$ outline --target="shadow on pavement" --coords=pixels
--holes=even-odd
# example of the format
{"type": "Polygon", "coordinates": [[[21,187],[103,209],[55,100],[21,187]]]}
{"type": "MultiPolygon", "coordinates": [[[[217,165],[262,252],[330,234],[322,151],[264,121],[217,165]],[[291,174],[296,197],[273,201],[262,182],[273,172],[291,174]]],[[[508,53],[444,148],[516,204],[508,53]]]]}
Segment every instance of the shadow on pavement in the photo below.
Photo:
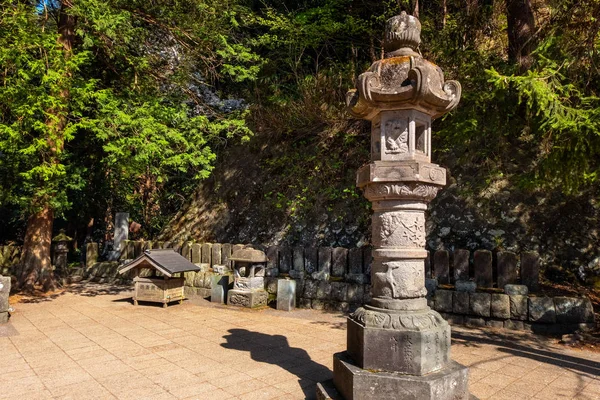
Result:
{"type": "Polygon", "coordinates": [[[250,352],[251,360],[276,365],[297,376],[299,385],[300,385],[307,399],[312,399],[316,398],[316,386],[315,381],[325,381],[331,377],[331,371],[326,367],[312,360],[306,351],[302,348],[290,347],[287,338],[282,335],[271,335],[245,330],[247,329],[229,329],[229,335],[224,336],[227,342],[220,345],[228,349],[250,352]]]}

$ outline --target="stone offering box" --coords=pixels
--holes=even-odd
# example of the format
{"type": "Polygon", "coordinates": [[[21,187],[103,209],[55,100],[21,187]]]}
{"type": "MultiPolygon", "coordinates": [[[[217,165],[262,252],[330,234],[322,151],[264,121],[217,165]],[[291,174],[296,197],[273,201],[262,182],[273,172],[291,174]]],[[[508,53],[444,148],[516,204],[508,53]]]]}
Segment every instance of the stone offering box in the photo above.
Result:
{"type": "Polygon", "coordinates": [[[165,249],[163,250],[148,250],[131,262],[119,268],[119,273],[124,274],[130,271],[134,272],[134,293],[133,300],[135,306],[140,301],[157,302],[163,304],[163,307],[167,307],[168,303],[176,301],[182,302],[185,297],[184,292],[184,281],[183,272],[194,271],[200,271],[199,267],[193,264],[172,249],[165,249]]]}
{"type": "Polygon", "coordinates": [[[265,272],[267,258],[264,252],[249,248],[234,251],[230,259],[233,263],[234,269],[234,288],[227,293],[227,304],[252,308],[267,305],[268,294],[264,288],[265,272]]]}

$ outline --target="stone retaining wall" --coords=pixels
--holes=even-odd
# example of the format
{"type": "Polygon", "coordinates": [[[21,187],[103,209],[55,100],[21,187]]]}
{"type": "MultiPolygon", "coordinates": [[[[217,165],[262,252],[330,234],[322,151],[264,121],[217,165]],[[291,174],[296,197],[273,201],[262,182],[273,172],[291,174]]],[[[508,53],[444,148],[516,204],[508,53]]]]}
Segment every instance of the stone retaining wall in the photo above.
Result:
{"type": "Polygon", "coordinates": [[[0,246],[0,275],[8,276],[13,275],[15,267],[19,262],[21,254],[21,246],[7,245],[5,246],[0,246]]]}
{"type": "MultiPolygon", "coordinates": [[[[474,326],[489,326],[549,333],[571,332],[581,328],[591,328],[594,322],[594,315],[591,303],[588,298],[539,297],[532,294],[539,286],[539,255],[529,252],[521,253],[501,252],[494,254],[486,250],[478,250],[472,253],[466,250],[457,250],[452,253],[437,250],[427,259],[426,272],[429,304],[452,323],[474,326]]],[[[349,311],[370,300],[370,272],[371,248],[290,247],[276,246],[267,247],[253,246],[266,252],[268,259],[266,273],[266,288],[272,302],[276,299],[278,279],[287,277],[296,280],[297,307],[340,311],[349,311]]],[[[145,249],[160,248],[172,248],[202,268],[200,272],[185,273],[185,290],[188,297],[209,297],[216,273],[212,270],[231,266],[229,259],[233,251],[247,246],[241,244],[152,242],[148,241],[125,241],[121,262],[139,256],[145,249]]],[[[124,282],[128,280],[117,273],[118,262],[97,262],[97,243],[87,247],[86,278],[103,282],[124,282]]]]}

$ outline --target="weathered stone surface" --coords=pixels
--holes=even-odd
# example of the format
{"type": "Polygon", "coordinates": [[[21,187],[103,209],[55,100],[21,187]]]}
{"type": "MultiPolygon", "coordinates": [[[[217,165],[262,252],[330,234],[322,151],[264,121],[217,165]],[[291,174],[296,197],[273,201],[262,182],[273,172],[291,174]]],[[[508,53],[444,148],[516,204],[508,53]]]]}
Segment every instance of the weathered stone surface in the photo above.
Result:
{"type": "Polygon", "coordinates": [[[222,258],[222,247],[220,243],[215,243],[212,245],[211,252],[211,259],[212,265],[223,265],[222,258]]]}
{"type": "Polygon", "coordinates": [[[463,315],[449,314],[447,318],[445,318],[449,324],[453,326],[457,326],[464,325],[465,321],[465,316],[463,315]]]}
{"type": "Polygon", "coordinates": [[[478,287],[493,287],[492,258],[492,253],[487,250],[477,250],[474,254],[473,262],[474,266],[474,279],[478,287]]]}
{"type": "Polygon", "coordinates": [[[477,286],[477,284],[473,281],[456,281],[455,284],[455,290],[459,292],[473,293],[476,292],[477,286]]]}
{"type": "Polygon", "coordinates": [[[9,307],[9,298],[11,287],[11,278],[8,276],[0,276],[0,313],[8,311],[9,307]]]}
{"type": "Polygon", "coordinates": [[[450,334],[450,328],[440,315],[430,309],[425,311],[416,311],[409,315],[404,315],[400,312],[391,315],[390,327],[386,328],[385,319],[382,325],[375,321],[360,322],[360,317],[356,318],[356,312],[348,320],[347,351],[358,367],[370,370],[396,371],[405,374],[424,375],[443,368],[449,362],[450,334]],[[395,329],[391,327],[397,319],[397,325],[406,329],[395,329]],[[377,327],[366,326],[365,323],[374,323],[377,327]],[[419,322],[418,329],[414,322],[419,322]]]}
{"type": "Polygon", "coordinates": [[[334,301],[341,302],[348,302],[347,293],[348,284],[344,282],[332,282],[331,285],[331,297],[334,301]]]}
{"type": "Polygon", "coordinates": [[[323,300],[327,300],[330,298],[331,292],[331,283],[330,283],[326,281],[319,281],[318,284],[316,294],[316,299],[323,300]]]}
{"type": "Polygon", "coordinates": [[[315,280],[306,280],[305,283],[304,288],[304,292],[302,297],[310,299],[316,299],[317,297],[317,292],[318,284],[319,282],[315,280]]]}
{"type": "Polygon", "coordinates": [[[438,287],[438,283],[437,279],[433,278],[426,278],[425,281],[425,287],[427,291],[427,296],[430,297],[434,296],[435,293],[438,287]]]}
{"type": "MultiPolygon", "coordinates": [[[[556,313],[556,319],[558,323],[563,324],[592,323],[594,322],[594,312],[592,304],[589,298],[556,297],[555,296],[554,302],[556,313]]],[[[0,311],[2,311],[1,306],[0,311]]]]}
{"type": "Polygon", "coordinates": [[[345,279],[345,281],[349,283],[353,283],[366,284],[370,282],[370,276],[365,274],[346,274],[345,279]]]}
{"type": "Polygon", "coordinates": [[[504,292],[508,295],[520,295],[527,296],[529,292],[528,287],[524,285],[510,284],[508,284],[504,286],[504,292]]]}
{"type": "Polygon", "coordinates": [[[491,294],[491,316],[495,318],[502,319],[506,319],[510,318],[510,303],[509,296],[505,294],[491,294]]]}
{"type": "Polygon", "coordinates": [[[328,277],[331,273],[332,257],[333,249],[329,247],[322,247],[318,249],[318,271],[324,275],[328,277]]]}
{"type": "Polygon", "coordinates": [[[523,252],[521,255],[521,280],[522,284],[527,286],[530,290],[534,292],[539,290],[539,283],[540,263],[539,254],[535,252],[523,252]]]}
{"type": "Polygon", "coordinates": [[[470,254],[469,250],[461,249],[456,249],[453,253],[454,280],[455,282],[460,281],[467,281],[469,278],[469,260],[470,254]]]}
{"type": "Polygon", "coordinates": [[[364,400],[468,400],[469,396],[468,389],[468,369],[454,362],[450,362],[445,369],[423,376],[404,375],[393,373],[368,371],[360,368],[353,364],[353,360],[345,353],[336,353],[334,357],[334,384],[338,391],[345,399],[364,400]]]}
{"type": "Polygon", "coordinates": [[[343,277],[346,273],[348,262],[347,260],[348,256],[348,249],[339,247],[335,247],[332,252],[332,262],[331,275],[335,277],[343,277]]]}
{"type": "Polygon", "coordinates": [[[276,278],[271,277],[265,279],[265,283],[266,288],[265,288],[269,294],[276,294],[277,292],[278,279],[276,278]]]}
{"type": "Polygon", "coordinates": [[[512,252],[506,252],[502,251],[497,253],[498,285],[499,288],[503,288],[507,284],[513,284],[517,282],[517,255],[512,252]]]}
{"type": "Polygon", "coordinates": [[[94,242],[91,242],[86,244],[86,268],[91,268],[93,264],[94,264],[98,261],[99,253],[99,248],[98,243],[94,242]]]}
{"type": "Polygon", "coordinates": [[[488,293],[470,293],[470,314],[477,316],[484,317],[490,317],[491,313],[491,295],[488,293]]]}
{"type": "Polygon", "coordinates": [[[305,272],[302,270],[297,270],[293,269],[289,271],[289,277],[296,280],[303,280],[305,276],[305,272]]]}
{"type": "Polygon", "coordinates": [[[226,298],[225,291],[223,287],[223,286],[217,284],[216,286],[212,287],[211,292],[211,302],[220,304],[224,304],[226,298]]]}
{"type": "Polygon", "coordinates": [[[293,258],[292,269],[298,271],[304,271],[304,266],[305,262],[304,257],[304,248],[302,247],[294,247],[293,250],[293,258]]]}
{"type": "Polygon", "coordinates": [[[438,289],[435,293],[434,298],[435,306],[435,310],[439,312],[453,312],[453,291],[448,290],[444,290],[438,289]]]}
{"type": "Polygon", "coordinates": [[[263,290],[251,291],[240,290],[236,289],[228,290],[227,297],[227,304],[233,306],[237,306],[250,308],[254,308],[268,305],[267,304],[268,296],[267,292],[263,290]]]}
{"type": "Polygon", "coordinates": [[[372,264],[373,257],[372,256],[372,248],[368,247],[364,247],[366,248],[363,248],[363,270],[365,275],[370,276],[372,264]]]}
{"type": "Polygon", "coordinates": [[[318,248],[314,247],[308,247],[304,249],[304,269],[308,275],[318,271],[318,248]]]}
{"type": "Polygon", "coordinates": [[[211,289],[207,288],[200,288],[188,286],[184,286],[184,293],[185,297],[190,299],[197,298],[201,298],[205,299],[209,298],[212,294],[212,293],[211,289]]]}
{"type": "Polygon", "coordinates": [[[516,330],[525,330],[525,327],[523,321],[510,319],[504,321],[504,327],[505,329],[516,330]]]}
{"type": "Polygon", "coordinates": [[[231,269],[232,267],[230,259],[232,252],[233,245],[230,243],[223,243],[221,246],[221,263],[227,267],[227,268],[231,269]]]}
{"type": "Polygon", "coordinates": [[[293,263],[293,252],[291,248],[285,247],[279,247],[279,269],[280,273],[288,273],[292,269],[293,263]]]}
{"type": "Polygon", "coordinates": [[[317,310],[324,310],[325,308],[325,303],[323,300],[313,299],[311,301],[311,308],[317,310]]]}
{"type": "Polygon", "coordinates": [[[0,312],[0,324],[3,324],[8,322],[9,320],[9,313],[7,312],[0,312]]]}
{"type": "Polygon", "coordinates": [[[287,279],[279,279],[277,285],[277,309],[284,311],[290,311],[296,308],[296,281],[287,279]]]}
{"type": "Polygon", "coordinates": [[[458,314],[468,314],[469,310],[470,298],[469,293],[463,292],[459,292],[453,291],[453,307],[452,312],[458,314]]]}
{"type": "Polygon", "coordinates": [[[299,301],[299,308],[308,309],[312,308],[311,307],[311,299],[304,298],[300,298],[299,301]]]}
{"type": "Polygon", "coordinates": [[[528,297],[525,295],[509,295],[510,309],[510,318],[516,320],[522,320],[524,321],[528,319],[528,297]]]}
{"type": "Polygon", "coordinates": [[[465,325],[471,327],[485,327],[486,325],[486,320],[483,318],[472,317],[466,316],[465,319],[465,325]]]}
{"type": "Polygon", "coordinates": [[[449,283],[450,274],[449,273],[449,255],[448,251],[444,250],[439,250],[434,253],[433,262],[433,277],[437,279],[439,283],[444,284],[449,283]]]}
{"type": "Polygon", "coordinates": [[[363,302],[364,292],[364,285],[358,284],[349,284],[347,288],[347,298],[350,303],[360,304],[363,302]]]}
{"type": "Polygon", "coordinates": [[[192,243],[190,242],[185,242],[182,247],[181,250],[181,256],[191,261],[191,249],[192,243]]]}
{"type": "Polygon", "coordinates": [[[197,243],[193,243],[191,246],[190,253],[190,258],[192,263],[195,264],[200,264],[201,262],[201,251],[202,247],[201,244],[197,243]]]}
{"type": "Polygon", "coordinates": [[[118,251],[123,251],[124,249],[122,246],[123,242],[128,239],[129,227],[129,213],[123,212],[117,212],[115,216],[114,238],[113,243],[113,250],[118,251]]]}
{"type": "Polygon", "coordinates": [[[249,263],[255,263],[266,264],[267,260],[266,254],[263,251],[250,248],[243,248],[233,252],[230,258],[231,261],[249,263]]]}
{"type": "Polygon", "coordinates": [[[202,246],[201,259],[201,263],[203,263],[208,264],[212,266],[212,243],[203,243],[202,246]]]}
{"type": "Polygon", "coordinates": [[[503,329],[504,327],[504,320],[499,320],[491,319],[486,321],[486,326],[489,327],[496,329],[503,329]]]}
{"type": "Polygon", "coordinates": [[[556,313],[553,299],[549,297],[529,297],[529,321],[533,322],[546,323],[556,323],[556,313]]]}
{"type": "Polygon", "coordinates": [[[348,252],[348,270],[349,274],[363,274],[363,248],[351,248],[348,252]]]}

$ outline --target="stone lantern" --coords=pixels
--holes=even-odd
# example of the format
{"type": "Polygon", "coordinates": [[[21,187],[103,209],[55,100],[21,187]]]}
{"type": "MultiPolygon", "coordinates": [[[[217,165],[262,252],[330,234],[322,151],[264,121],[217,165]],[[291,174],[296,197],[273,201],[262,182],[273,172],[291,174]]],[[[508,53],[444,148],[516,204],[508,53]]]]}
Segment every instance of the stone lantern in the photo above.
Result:
{"type": "Polygon", "coordinates": [[[67,271],[67,261],[69,250],[69,246],[73,239],[71,237],[67,236],[64,229],[59,230],[59,234],[52,239],[53,245],[53,264],[56,270],[63,272],[67,271]]]}
{"type": "Polygon", "coordinates": [[[424,262],[427,256],[425,248],[425,214],[428,204],[446,183],[445,169],[431,162],[431,121],[453,109],[460,101],[461,85],[455,81],[444,82],[443,71],[417,53],[421,28],[419,20],[404,13],[387,20],[384,44],[386,55],[358,78],[357,88],[346,95],[350,111],[354,117],[371,121],[371,163],[358,170],[357,185],[372,204],[372,243],[374,248],[371,274],[372,290],[370,303],[360,308],[348,318],[347,351],[334,355],[333,388],[322,385],[317,389],[319,398],[328,398],[328,390],[335,390],[346,399],[379,399],[451,400],[468,399],[468,369],[450,359],[450,326],[438,313],[427,306],[424,262]]]}
{"type": "Polygon", "coordinates": [[[229,259],[233,261],[234,273],[234,282],[233,289],[227,292],[227,304],[252,308],[267,305],[268,295],[264,286],[265,278],[265,271],[267,259],[266,254],[262,251],[249,248],[246,248],[234,251],[232,255],[229,259]]]}

